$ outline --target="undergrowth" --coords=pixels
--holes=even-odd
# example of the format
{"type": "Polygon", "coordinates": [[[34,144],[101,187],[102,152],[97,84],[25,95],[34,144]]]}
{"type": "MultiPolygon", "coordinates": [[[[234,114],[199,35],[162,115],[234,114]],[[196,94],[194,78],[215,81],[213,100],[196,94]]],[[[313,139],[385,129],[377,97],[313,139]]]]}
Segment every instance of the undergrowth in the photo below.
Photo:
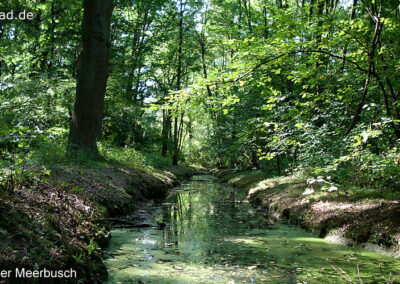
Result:
{"type": "Polygon", "coordinates": [[[30,147],[29,151],[15,151],[8,154],[6,159],[0,159],[0,168],[9,168],[40,167],[43,165],[47,167],[52,168],[62,165],[76,165],[94,168],[114,166],[124,166],[130,168],[135,168],[150,171],[160,168],[171,166],[171,157],[162,157],[158,149],[147,148],[140,151],[129,147],[119,147],[106,142],[98,142],[99,153],[99,157],[91,157],[82,152],[78,152],[74,157],[69,157],[66,153],[66,141],[59,139],[55,140],[43,139],[40,143],[36,143],[34,146],[30,147]]]}

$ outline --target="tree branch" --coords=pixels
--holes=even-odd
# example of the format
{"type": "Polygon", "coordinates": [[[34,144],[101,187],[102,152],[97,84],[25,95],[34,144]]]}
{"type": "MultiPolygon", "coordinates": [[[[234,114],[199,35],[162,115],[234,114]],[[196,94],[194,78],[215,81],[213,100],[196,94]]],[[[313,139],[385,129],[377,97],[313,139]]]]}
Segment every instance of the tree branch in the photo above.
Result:
{"type": "Polygon", "coordinates": [[[360,64],[355,61],[349,59],[345,57],[337,55],[328,51],[317,49],[312,50],[310,49],[301,49],[293,51],[284,53],[283,53],[274,57],[262,60],[247,72],[231,80],[215,82],[211,84],[209,84],[206,86],[218,85],[230,83],[235,83],[245,78],[258,69],[262,66],[285,56],[287,56],[300,53],[317,53],[329,55],[329,56],[343,60],[352,64],[359,70],[365,73],[369,73],[369,71],[361,66],[360,64]]]}

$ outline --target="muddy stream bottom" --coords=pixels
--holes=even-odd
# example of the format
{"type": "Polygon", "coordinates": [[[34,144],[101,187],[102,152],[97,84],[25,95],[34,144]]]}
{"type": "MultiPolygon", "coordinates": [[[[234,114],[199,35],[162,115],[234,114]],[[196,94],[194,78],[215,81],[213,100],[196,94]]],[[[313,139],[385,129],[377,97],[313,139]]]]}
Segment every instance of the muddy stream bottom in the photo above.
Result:
{"type": "Polygon", "coordinates": [[[150,226],[142,228],[113,229],[111,243],[106,250],[105,261],[109,274],[109,283],[298,283],[349,283],[349,280],[360,283],[359,276],[364,283],[385,283],[391,273],[394,283],[400,283],[400,261],[380,254],[329,243],[294,226],[283,224],[272,224],[262,213],[244,201],[245,193],[239,190],[216,182],[212,176],[201,175],[194,178],[172,191],[170,195],[161,205],[149,205],[129,216],[134,220],[150,226]]]}

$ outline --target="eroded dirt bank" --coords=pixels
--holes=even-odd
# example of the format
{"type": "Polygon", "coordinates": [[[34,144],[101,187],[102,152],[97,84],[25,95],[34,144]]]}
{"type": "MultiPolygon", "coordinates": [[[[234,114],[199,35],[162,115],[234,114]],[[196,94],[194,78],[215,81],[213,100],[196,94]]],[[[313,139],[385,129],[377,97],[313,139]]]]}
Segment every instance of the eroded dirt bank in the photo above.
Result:
{"type": "Polygon", "coordinates": [[[389,200],[381,198],[373,198],[357,193],[353,193],[344,189],[330,192],[317,187],[312,194],[304,195],[305,190],[309,187],[304,179],[292,177],[273,178],[267,179],[264,174],[254,171],[245,171],[237,172],[229,170],[227,171],[220,171],[216,173],[220,180],[236,187],[246,190],[248,194],[248,199],[254,206],[259,206],[274,218],[284,219],[331,241],[349,245],[363,247],[370,250],[387,253],[395,257],[400,257],[400,202],[396,200],[389,200]]]}
{"type": "MultiPolygon", "coordinates": [[[[94,282],[107,278],[107,273],[101,258],[102,252],[101,248],[106,245],[110,237],[110,229],[108,218],[128,213],[140,202],[162,197],[166,194],[168,189],[177,185],[182,180],[191,176],[193,171],[189,169],[174,167],[156,170],[152,173],[137,169],[130,169],[122,167],[114,167],[89,168],[74,166],[65,166],[52,169],[50,175],[28,174],[26,179],[22,182],[18,181],[18,177],[12,175],[1,181],[0,198],[0,265],[1,269],[12,270],[16,268],[38,269],[47,268],[53,270],[67,270],[72,268],[77,271],[78,279],[83,282],[94,282]]],[[[7,283],[11,279],[0,279],[0,283],[7,283]]],[[[77,283],[77,279],[73,279],[69,282],[77,283]]],[[[55,283],[61,283],[59,278],[55,283]]]]}
{"type": "Polygon", "coordinates": [[[247,196],[245,191],[216,181],[214,177],[204,175],[195,177],[172,190],[162,202],[144,207],[133,215],[127,216],[129,220],[142,220],[142,224],[151,225],[128,230],[112,229],[113,236],[104,257],[109,275],[108,283],[192,283],[268,283],[272,284],[293,283],[318,283],[331,284],[344,283],[344,279],[336,272],[334,267],[340,267],[355,284],[359,279],[357,269],[358,264],[362,283],[386,283],[383,277],[392,273],[396,281],[400,273],[400,260],[362,250],[329,243],[295,226],[284,224],[271,224],[260,211],[246,202],[240,202],[247,196]],[[383,263],[380,271],[377,263],[383,263]]]}

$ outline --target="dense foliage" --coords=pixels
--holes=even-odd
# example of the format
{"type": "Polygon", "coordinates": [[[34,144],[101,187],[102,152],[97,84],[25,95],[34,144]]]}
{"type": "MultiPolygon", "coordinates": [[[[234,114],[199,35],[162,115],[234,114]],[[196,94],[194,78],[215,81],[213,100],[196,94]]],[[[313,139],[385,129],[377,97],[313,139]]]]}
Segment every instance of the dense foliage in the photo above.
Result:
{"type": "MultiPolygon", "coordinates": [[[[124,148],[127,156],[131,149],[172,157],[172,163],[183,162],[222,167],[255,168],[277,175],[299,171],[311,175],[330,177],[336,183],[398,191],[400,186],[399,154],[400,122],[400,21],[398,1],[368,0],[341,1],[337,0],[284,1],[252,0],[161,0],[141,1],[115,0],[110,32],[111,50],[99,149],[102,156],[115,148],[124,148]]],[[[8,1],[1,2],[0,11],[32,11],[34,20],[0,20],[0,157],[3,166],[30,161],[42,163],[64,161],[80,62],[83,9],[82,1],[8,1]]]]}

